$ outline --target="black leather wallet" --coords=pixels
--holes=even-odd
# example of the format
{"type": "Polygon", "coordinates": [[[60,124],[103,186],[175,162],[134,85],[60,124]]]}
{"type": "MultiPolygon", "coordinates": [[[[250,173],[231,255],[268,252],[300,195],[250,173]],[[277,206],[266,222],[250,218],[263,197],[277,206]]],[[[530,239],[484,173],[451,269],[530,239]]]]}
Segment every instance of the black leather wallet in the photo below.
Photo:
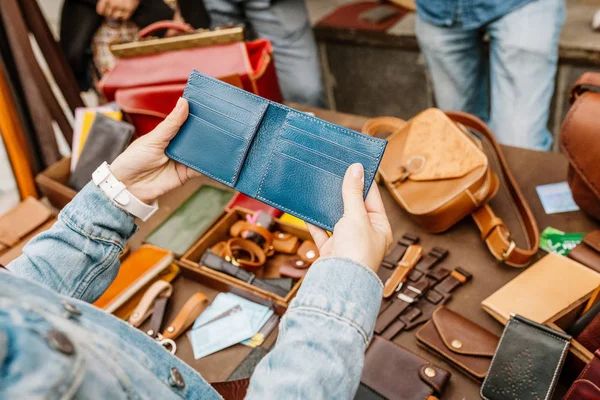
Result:
{"type": "Polygon", "coordinates": [[[525,400],[550,399],[553,393],[566,357],[570,342],[570,336],[534,322],[520,316],[513,316],[508,322],[502,335],[481,390],[481,398],[488,400],[525,400]]]}
{"type": "Polygon", "coordinates": [[[110,164],[120,154],[124,151],[130,142],[134,132],[134,128],[131,124],[124,122],[115,120],[98,112],[94,119],[77,165],[68,182],[68,186],[77,191],[81,190],[91,179],[92,172],[105,161],[110,164]]]}

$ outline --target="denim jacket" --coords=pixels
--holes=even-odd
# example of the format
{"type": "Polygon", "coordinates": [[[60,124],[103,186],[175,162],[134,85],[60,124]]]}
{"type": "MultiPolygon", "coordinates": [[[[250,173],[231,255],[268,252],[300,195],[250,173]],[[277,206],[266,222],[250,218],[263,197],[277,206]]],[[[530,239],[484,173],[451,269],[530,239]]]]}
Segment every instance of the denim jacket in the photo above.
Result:
{"type": "MultiPolygon", "coordinates": [[[[89,183],[60,214],[58,221],[51,229],[35,237],[23,250],[24,254],[7,266],[8,272],[0,270],[0,399],[60,399],[67,398],[140,399],[151,398],[160,399],[183,398],[216,399],[221,398],[200,375],[143,333],[90,304],[100,296],[114,279],[119,268],[118,256],[136,229],[134,219],[111,203],[95,186],[89,183]]],[[[343,258],[321,259],[312,266],[301,288],[281,321],[278,339],[274,348],[257,367],[252,379],[247,398],[258,399],[348,399],[353,397],[358,385],[364,360],[364,351],[371,337],[382,294],[382,285],[376,274],[364,266],[343,258]]]]}

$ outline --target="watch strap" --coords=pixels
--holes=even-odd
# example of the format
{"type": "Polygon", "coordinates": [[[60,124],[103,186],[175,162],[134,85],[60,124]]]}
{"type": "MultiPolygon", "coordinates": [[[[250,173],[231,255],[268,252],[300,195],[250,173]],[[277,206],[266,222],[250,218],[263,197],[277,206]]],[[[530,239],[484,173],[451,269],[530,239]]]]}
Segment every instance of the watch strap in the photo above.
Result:
{"type": "Polygon", "coordinates": [[[140,200],[127,190],[126,186],[113,175],[107,162],[105,161],[93,172],[92,177],[94,184],[102,190],[112,202],[122,209],[135,217],[139,218],[143,221],[147,221],[158,209],[158,201],[155,200],[152,205],[146,204],[140,200]]]}
{"type": "Polygon", "coordinates": [[[385,283],[383,293],[383,298],[388,298],[401,288],[401,286],[406,280],[409,274],[415,266],[421,257],[423,251],[421,246],[415,244],[408,247],[402,259],[398,262],[397,266],[392,274],[385,283]]]}

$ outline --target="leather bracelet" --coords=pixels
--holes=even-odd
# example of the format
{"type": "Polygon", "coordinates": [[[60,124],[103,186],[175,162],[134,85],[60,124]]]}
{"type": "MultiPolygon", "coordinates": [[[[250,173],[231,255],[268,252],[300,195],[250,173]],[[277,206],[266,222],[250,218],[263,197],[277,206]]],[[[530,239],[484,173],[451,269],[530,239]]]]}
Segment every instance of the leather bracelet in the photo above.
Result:
{"type": "Polygon", "coordinates": [[[245,221],[241,220],[233,224],[230,228],[230,236],[235,237],[241,237],[242,234],[247,231],[253,232],[259,235],[264,238],[266,244],[265,249],[272,245],[273,241],[273,233],[266,228],[259,225],[249,223],[245,221]]]}
{"type": "Polygon", "coordinates": [[[212,251],[220,257],[231,263],[244,269],[253,272],[265,264],[267,256],[262,248],[252,241],[240,238],[233,238],[224,242],[220,242],[212,247],[212,251]],[[248,258],[239,257],[240,252],[247,253],[248,258]]]}

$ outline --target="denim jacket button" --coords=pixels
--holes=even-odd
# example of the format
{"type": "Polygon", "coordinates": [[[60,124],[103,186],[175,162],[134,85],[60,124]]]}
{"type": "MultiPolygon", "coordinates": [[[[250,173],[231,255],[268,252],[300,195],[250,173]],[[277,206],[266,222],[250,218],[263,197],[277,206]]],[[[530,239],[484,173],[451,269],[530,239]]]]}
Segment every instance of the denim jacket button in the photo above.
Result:
{"type": "Polygon", "coordinates": [[[169,383],[171,386],[176,387],[182,389],[185,387],[185,382],[182,375],[181,374],[176,368],[171,368],[170,372],[169,383]]]}
{"type": "Polygon", "coordinates": [[[61,303],[64,309],[68,313],[68,317],[78,316],[82,315],[81,311],[73,305],[65,300],[62,300],[61,303]]]}
{"type": "Polygon", "coordinates": [[[49,345],[54,349],[66,355],[72,355],[75,351],[73,344],[67,336],[63,333],[59,331],[55,330],[50,330],[47,335],[46,340],[49,345]]]}

